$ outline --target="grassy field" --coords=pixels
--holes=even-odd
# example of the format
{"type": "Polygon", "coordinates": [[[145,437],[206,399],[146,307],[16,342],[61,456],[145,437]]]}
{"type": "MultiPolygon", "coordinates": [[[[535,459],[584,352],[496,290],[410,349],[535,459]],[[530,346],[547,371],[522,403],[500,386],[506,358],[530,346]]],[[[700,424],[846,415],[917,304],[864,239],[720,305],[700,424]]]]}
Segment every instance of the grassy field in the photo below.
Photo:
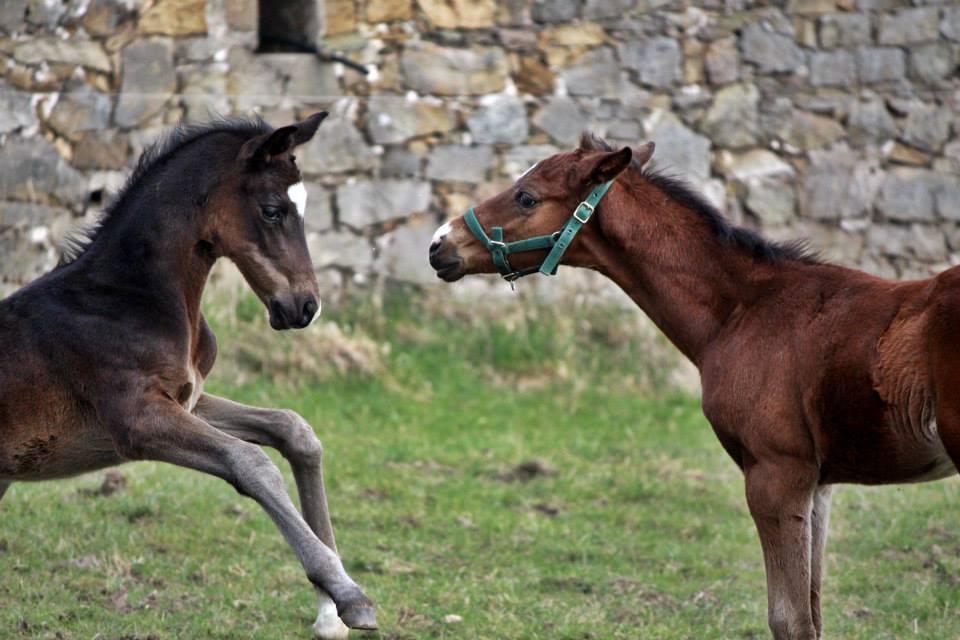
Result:
{"type": "MultiPolygon", "coordinates": [[[[759,545],[743,499],[741,478],[716,441],[693,399],[664,388],[662,374],[670,352],[635,330],[635,312],[565,308],[564,321],[520,299],[498,310],[496,321],[456,310],[441,311],[407,303],[355,304],[330,314],[339,328],[321,325],[299,334],[271,335],[263,327],[261,308],[243,298],[224,313],[213,312],[223,356],[207,390],[250,403],[295,408],[313,424],[325,445],[327,479],[340,549],[348,570],[378,604],[382,638],[596,639],[617,638],[766,638],[765,590],[759,545]]],[[[103,472],[59,483],[13,486],[0,505],[0,638],[134,639],[307,638],[315,607],[313,595],[290,551],[261,510],[220,481],[166,466],[143,463],[120,468],[126,483],[109,496],[102,493],[103,472]]],[[[828,553],[825,615],[828,638],[960,638],[960,483],[953,479],[935,484],[872,489],[845,486],[837,492],[828,553]]]]}

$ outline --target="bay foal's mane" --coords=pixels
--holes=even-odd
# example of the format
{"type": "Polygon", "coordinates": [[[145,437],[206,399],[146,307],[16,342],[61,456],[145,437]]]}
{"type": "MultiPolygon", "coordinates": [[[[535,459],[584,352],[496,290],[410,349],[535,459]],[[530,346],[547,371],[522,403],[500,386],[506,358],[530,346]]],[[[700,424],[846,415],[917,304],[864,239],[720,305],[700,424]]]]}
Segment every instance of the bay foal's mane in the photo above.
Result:
{"type": "MultiPolygon", "coordinates": [[[[634,158],[630,167],[630,176],[642,180],[661,190],[667,197],[702,217],[708,224],[714,236],[721,244],[744,251],[756,258],[772,263],[789,260],[814,264],[822,261],[816,252],[811,250],[804,239],[778,243],[765,238],[754,230],[734,225],[715,207],[681,178],[666,173],[661,169],[642,167],[634,158]]],[[[615,151],[615,148],[604,140],[592,134],[584,133],[581,138],[580,148],[584,150],[615,151]]]]}
{"type": "Polygon", "coordinates": [[[261,134],[269,133],[274,129],[259,117],[253,119],[229,117],[220,117],[208,123],[194,124],[181,123],[162,136],[142,153],[135,167],[123,185],[111,199],[94,224],[67,235],[60,248],[59,268],[77,260],[92,244],[100,231],[107,227],[117,216],[141,182],[156,169],[166,163],[181,149],[210,135],[224,133],[233,134],[245,140],[261,134]]]}

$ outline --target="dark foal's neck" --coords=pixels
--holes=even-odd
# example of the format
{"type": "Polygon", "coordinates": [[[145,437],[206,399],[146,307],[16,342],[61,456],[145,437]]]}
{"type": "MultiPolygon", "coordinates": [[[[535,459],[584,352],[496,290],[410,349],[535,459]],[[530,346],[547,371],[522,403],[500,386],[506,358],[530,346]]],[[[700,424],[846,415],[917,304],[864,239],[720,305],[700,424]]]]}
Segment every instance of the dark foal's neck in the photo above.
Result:
{"type": "Polygon", "coordinates": [[[174,152],[141,174],[135,182],[130,184],[105,216],[80,255],[62,269],[93,279],[104,292],[112,291],[125,302],[134,298],[163,317],[184,317],[193,329],[199,326],[201,296],[210,271],[216,258],[203,236],[208,214],[206,204],[210,188],[233,164],[242,141],[234,136],[211,134],[221,140],[197,140],[174,152]]]}
{"type": "Polygon", "coordinates": [[[803,261],[786,256],[758,256],[765,251],[790,253],[793,249],[766,242],[747,231],[729,227],[724,229],[744,234],[742,239],[718,236],[715,219],[670,196],[660,188],[637,178],[624,185],[618,182],[606,197],[598,214],[600,233],[585,238],[585,245],[595,260],[595,268],[618,284],[647,314],[682,353],[698,366],[704,351],[737,309],[757,299],[783,269],[803,261]]]}

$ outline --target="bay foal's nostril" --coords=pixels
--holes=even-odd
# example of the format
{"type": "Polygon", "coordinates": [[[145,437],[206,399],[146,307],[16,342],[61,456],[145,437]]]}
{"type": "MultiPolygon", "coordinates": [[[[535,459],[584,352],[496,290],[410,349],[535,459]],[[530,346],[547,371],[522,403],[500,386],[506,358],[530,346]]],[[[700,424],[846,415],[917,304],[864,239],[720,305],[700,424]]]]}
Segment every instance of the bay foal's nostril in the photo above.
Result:
{"type": "Polygon", "coordinates": [[[429,248],[429,254],[432,255],[436,254],[442,244],[442,240],[434,240],[431,244],[429,248]]]}
{"type": "Polygon", "coordinates": [[[302,309],[301,322],[301,326],[308,326],[312,321],[318,309],[317,301],[311,296],[304,303],[302,309]]]}

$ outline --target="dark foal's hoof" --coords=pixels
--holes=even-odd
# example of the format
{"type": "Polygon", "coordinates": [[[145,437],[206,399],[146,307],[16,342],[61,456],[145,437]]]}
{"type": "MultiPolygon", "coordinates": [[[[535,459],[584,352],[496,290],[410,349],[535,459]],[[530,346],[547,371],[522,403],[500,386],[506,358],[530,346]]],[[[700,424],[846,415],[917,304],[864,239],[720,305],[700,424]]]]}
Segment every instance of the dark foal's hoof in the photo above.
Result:
{"type": "Polygon", "coordinates": [[[346,626],[352,629],[374,631],[378,629],[374,607],[370,602],[355,601],[344,605],[343,608],[338,608],[338,614],[340,618],[346,626]]]}

